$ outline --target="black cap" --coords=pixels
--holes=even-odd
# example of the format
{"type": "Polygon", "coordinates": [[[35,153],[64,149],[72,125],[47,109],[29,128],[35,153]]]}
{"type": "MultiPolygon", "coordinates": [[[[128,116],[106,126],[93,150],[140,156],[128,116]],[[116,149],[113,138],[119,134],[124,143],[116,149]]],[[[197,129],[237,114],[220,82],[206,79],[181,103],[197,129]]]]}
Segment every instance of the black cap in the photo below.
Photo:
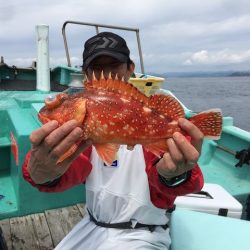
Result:
{"type": "Polygon", "coordinates": [[[111,32],[102,32],[92,37],[85,42],[83,54],[83,69],[86,70],[92,61],[96,58],[100,56],[106,55],[114,58],[121,62],[127,63],[130,59],[129,54],[130,56],[130,52],[127,46],[126,42],[123,38],[116,34],[111,32]]]}

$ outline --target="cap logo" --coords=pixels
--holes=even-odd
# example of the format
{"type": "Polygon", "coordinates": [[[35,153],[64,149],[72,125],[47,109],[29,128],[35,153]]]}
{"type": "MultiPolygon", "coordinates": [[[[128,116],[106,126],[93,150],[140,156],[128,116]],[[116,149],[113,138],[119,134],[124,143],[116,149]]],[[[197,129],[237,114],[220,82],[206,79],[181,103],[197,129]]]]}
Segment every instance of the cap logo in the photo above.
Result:
{"type": "Polygon", "coordinates": [[[111,49],[115,48],[115,47],[118,43],[118,41],[113,38],[109,37],[111,38],[103,37],[99,37],[95,39],[90,43],[94,43],[98,42],[98,44],[96,44],[92,45],[89,49],[89,53],[93,53],[92,52],[97,49],[109,48],[113,48],[111,49]]]}

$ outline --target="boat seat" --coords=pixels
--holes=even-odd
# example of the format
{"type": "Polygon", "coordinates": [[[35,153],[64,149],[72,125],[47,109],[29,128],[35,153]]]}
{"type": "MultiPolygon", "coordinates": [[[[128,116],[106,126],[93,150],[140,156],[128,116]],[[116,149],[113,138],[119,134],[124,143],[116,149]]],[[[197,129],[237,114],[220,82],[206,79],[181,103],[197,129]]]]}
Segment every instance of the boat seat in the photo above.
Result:
{"type": "Polygon", "coordinates": [[[183,209],[176,209],[172,214],[171,219],[170,228],[171,240],[172,238],[171,250],[239,250],[237,249],[246,250],[250,250],[250,239],[249,235],[250,229],[250,221],[243,220],[215,215],[183,209]]]}

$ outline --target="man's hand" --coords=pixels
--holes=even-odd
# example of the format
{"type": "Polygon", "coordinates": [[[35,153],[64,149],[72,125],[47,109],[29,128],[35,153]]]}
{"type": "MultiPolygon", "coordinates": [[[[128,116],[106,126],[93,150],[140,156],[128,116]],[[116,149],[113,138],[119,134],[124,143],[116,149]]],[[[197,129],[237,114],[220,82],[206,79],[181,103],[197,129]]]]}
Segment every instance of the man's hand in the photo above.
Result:
{"type": "Polygon", "coordinates": [[[64,153],[73,145],[78,141],[82,134],[82,128],[77,127],[77,123],[75,120],[71,120],[59,127],[57,121],[51,121],[47,123],[40,128],[34,131],[30,136],[30,140],[32,144],[31,154],[28,165],[28,170],[31,177],[33,181],[37,184],[41,184],[55,179],[61,175],[66,172],[73,160],[77,158],[79,154],[91,145],[91,141],[85,141],[81,143],[79,147],[73,155],[66,159],[57,165],[57,161],[62,154],[64,153]]]}
{"type": "Polygon", "coordinates": [[[173,134],[173,138],[168,139],[167,144],[170,152],[165,153],[162,159],[157,163],[156,167],[159,174],[167,179],[170,179],[174,177],[182,174],[192,169],[196,165],[200,155],[202,146],[203,138],[204,137],[202,133],[194,124],[183,118],[180,118],[178,122],[181,129],[185,131],[191,138],[190,143],[186,138],[186,137],[181,134],[177,132],[173,134]]]}

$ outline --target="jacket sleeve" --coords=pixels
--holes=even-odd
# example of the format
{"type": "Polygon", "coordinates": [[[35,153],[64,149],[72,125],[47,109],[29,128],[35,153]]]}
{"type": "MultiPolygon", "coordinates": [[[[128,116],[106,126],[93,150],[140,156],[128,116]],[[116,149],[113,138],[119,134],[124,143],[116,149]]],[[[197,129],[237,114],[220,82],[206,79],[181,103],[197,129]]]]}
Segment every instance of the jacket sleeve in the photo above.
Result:
{"type": "Polygon", "coordinates": [[[56,185],[50,186],[36,184],[31,178],[29,174],[28,169],[27,167],[30,156],[30,152],[27,154],[22,168],[23,176],[25,180],[42,192],[61,192],[74,186],[84,183],[86,179],[90,173],[92,169],[92,166],[89,160],[91,153],[91,147],[90,147],[81,154],[79,156],[76,160],[74,160],[69,168],[60,178],[58,182],[56,182],[56,185]]]}
{"type": "Polygon", "coordinates": [[[190,178],[182,184],[175,187],[168,187],[160,182],[158,173],[154,165],[155,160],[158,158],[151,153],[144,150],[144,154],[146,165],[146,172],[148,176],[149,186],[150,191],[151,201],[156,207],[165,209],[172,208],[176,197],[179,196],[184,195],[195,192],[199,192],[202,188],[204,184],[204,179],[200,167],[197,165],[192,169],[190,178]]]}

